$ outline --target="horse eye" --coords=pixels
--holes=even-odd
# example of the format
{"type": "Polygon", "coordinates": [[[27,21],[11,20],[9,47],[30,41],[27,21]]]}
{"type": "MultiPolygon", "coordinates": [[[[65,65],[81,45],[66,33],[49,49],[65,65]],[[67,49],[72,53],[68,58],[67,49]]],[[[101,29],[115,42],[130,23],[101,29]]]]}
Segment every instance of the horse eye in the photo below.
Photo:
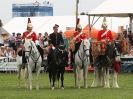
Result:
{"type": "Polygon", "coordinates": [[[30,49],[31,47],[32,46],[27,47],[30,49]]]}

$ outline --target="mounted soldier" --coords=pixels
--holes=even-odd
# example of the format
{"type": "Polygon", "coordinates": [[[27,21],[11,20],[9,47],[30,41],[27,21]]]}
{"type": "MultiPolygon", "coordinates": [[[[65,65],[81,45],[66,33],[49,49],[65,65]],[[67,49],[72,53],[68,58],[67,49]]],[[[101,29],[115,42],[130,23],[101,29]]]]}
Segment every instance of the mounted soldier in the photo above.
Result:
{"type": "MultiPolygon", "coordinates": [[[[82,26],[80,24],[80,20],[78,17],[76,24],[75,32],[74,32],[72,40],[70,41],[73,45],[74,46],[72,50],[73,50],[73,53],[71,54],[74,54],[72,59],[70,60],[75,60],[75,55],[77,52],[79,48],[82,41],[87,38],[86,34],[82,31],[82,26]]],[[[72,63],[71,62],[71,64],[72,64],[72,63]]]]}
{"type": "MultiPolygon", "coordinates": [[[[34,31],[32,31],[33,30],[33,25],[31,24],[31,21],[30,18],[28,18],[28,23],[27,23],[27,30],[22,34],[23,43],[26,38],[27,40],[32,40],[34,42],[37,40],[37,36],[36,36],[36,33],[34,31]]],[[[23,49],[23,51],[22,51],[22,63],[23,63],[23,67],[27,62],[26,58],[25,58],[25,51],[24,51],[24,48],[22,48],[23,49]]],[[[23,47],[23,46],[22,47],[23,47]]]]}
{"type": "Polygon", "coordinates": [[[102,26],[102,30],[101,30],[98,32],[97,41],[92,42],[92,54],[94,62],[95,70],[95,76],[92,86],[95,87],[101,85],[99,86],[103,86],[107,88],[111,87],[110,86],[109,79],[109,69],[111,68],[113,72],[114,76],[113,74],[113,87],[117,87],[117,88],[119,87],[117,83],[117,73],[119,72],[120,68],[119,69],[120,65],[120,53],[121,55],[120,48],[120,43],[114,40],[112,35],[111,31],[106,28],[108,27],[106,22],[106,18],[104,16],[103,22],[101,28],[102,26]]]}

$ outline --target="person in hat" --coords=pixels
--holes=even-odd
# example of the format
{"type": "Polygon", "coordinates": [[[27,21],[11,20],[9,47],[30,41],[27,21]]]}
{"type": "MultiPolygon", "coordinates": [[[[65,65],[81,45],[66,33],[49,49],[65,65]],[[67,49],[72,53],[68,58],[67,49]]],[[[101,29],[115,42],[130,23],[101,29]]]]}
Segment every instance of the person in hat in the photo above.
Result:
{"type": "Polygon", "coordinates": [[[106,28],[108,28],[106,20],[106,17],[104,17],[103,22],[101,26],[102,30],[101,29],[98,33],[97,40],[100,41],[106,41],[107,40],[108,41],[112,41],[113,39],[111,31],[106,28]]]}
{"type": "Polygon", "coordinates": [[[50,47],[49,52],[47,57],[48,61],[48,65],[50,62],[51,58],[50,57],[53,52],[53,50],[55,50],[58,46],[59,48],[60,43],[62,45],[64,45],[64,41],[62,36],[58,31],[59,25],[57,24],[56,23],[53,27],[53,34],[52,32],[49,36],[49,41],[50,47]]]}
{"type": "Polygon", "coordinates": [[[22,39],[30,39],[35,42],[37,39],[36,33],[32,31],[33,27],[31,23],[28,23],[27,25],[27,29],[22,35],[22,39]]]}
{"type": "Polygon", "coordinates": [[[78,50],[83,39],[85,39],[87,37],[85,33],[82,32],[82,28],[80,24],[78,24],[77,27],[77,31],[75,32],[74,33],[73,37],[74,35],[73,40],[75,43],[75,48],[74,52],[76,55],[77,50],[78,50]]]}
{"type": "Polygon", "coordinates": [[[54,48],[59,46],[60,44],[64,44],[64,41],[62,36],[58,31],[59,25],[55,24],[53,27],[53,34],[52,32],[49,36],[50,42],[50,44],[53,48],[54,50],[54,48]]]}

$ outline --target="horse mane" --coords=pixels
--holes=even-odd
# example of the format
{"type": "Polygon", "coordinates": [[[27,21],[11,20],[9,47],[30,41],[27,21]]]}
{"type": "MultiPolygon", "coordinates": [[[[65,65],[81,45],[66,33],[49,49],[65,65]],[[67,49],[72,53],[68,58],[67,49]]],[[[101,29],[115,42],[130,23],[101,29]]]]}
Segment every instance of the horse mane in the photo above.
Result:
{"type": "Polygon", "coordinates": [[[31,40],[29,40],[25,39],[25,45],[28,45],[26,44],[31,43],[35,50],[38,51],[35,43],[31,40]]]}

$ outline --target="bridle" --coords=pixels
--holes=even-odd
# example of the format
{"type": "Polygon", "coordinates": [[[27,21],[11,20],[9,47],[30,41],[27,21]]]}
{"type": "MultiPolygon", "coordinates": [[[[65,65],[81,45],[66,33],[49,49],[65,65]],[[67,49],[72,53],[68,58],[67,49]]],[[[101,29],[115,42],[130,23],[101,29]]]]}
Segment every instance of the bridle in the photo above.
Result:
{"type": "Polygon", "coordinates": [[[86,54],[86,51],[89,51],[91,49],[86,49],[86,44],[85,46],[84,41],[82,41],[83,43],[83,53],[80,52],[80,50],[78,50],[78,55],[80,59],[82,61],[82,65],[83,63],[87,58],[87,63],[89,61],[88,58],[90,55],[86,54]],[[84,57],[82,60],[81,55],[82,53],[85,58],[86,56],[85,60],[84,57]]]}
{"type": "MultiPolygon", "coordinates": [[[[31,41],[29,41],[31,45],[30,48],[30,50],[28,51],[24,49],[24,52],[29,52],[29,54],[26,58],[29,62],[29,58],[30,56],[32,60],[36,63],[38,60],[40,56],[40,52],[39,55],[37,58],[38,59],[35,59],[33,54],[32,53],[33,47],[34,47],[31,41]]],[[[37,53],[36,51],[35,53],[37,53]]]]}

